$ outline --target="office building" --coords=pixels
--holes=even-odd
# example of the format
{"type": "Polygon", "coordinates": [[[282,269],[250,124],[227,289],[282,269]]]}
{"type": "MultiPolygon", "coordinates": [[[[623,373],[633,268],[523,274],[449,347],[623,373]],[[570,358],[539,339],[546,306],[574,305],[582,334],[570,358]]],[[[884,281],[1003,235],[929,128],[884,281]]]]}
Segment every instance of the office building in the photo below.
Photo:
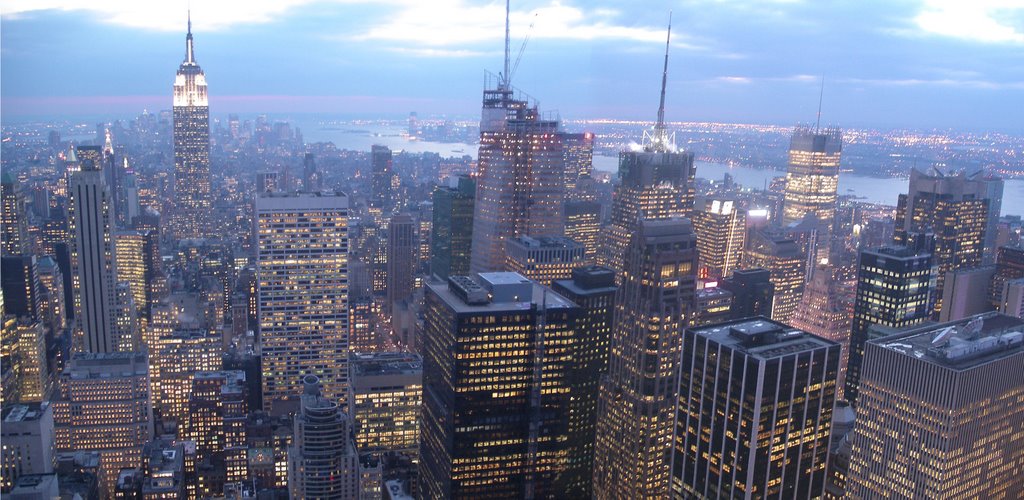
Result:
{"type": "Polygon", "coordinates": [[[593,169],[593,148],[595,136],[590,132],[572,133],[563,132],[561,136],[563,144],[563,154],[565,169],[565,179],[566,197],[571,200],[579,199],[578,182],[580,178],[587,178],[591,176],[593,169]]]}
{"type": "Polygon", "coordinates": [[[733,293],[723,288],[707,285],[697,290],[694,297],[694,313],[690,322],[691,326],[711,325],[727,321],[732,318],[732,308],[734,297],[733,293]]]}
{"type": "Polygon", "coordinates": [[[351,436],[350,421],[339,405],[336,398],[326,397],[320,392],[318,378],[314,375],[305,375],[304,380],[305,388],[301,394],[300,412],[295,416],[293,440],[288,450],[288,486],[291,498],[359,499],[359,459],[351,436]]]}
{"type": "Polygon", "coordinates": [[[809,214],[826,223],[830,229],[835,215],[840,163],[843,142],[842,133],[838,128],[829,128],[823,129],[797,128],[790,139],[789,158],[786,178],[782,224],[786,225],[803,220],[809,214]]]}
{"type": "Polygon", "coordinates": [[[580,200],[566,201],[565,208],[565,236],[583,245],[585,251],[584,262],[591,266],[595,263],[599,247],[602,216],[601,218],[602,206],[597,201],[580,200]]]}
{"type": "Polygon", "coordinates": [[[684,335],[678,391],[678,406],[673,443],[671,492],[673,498],[821,498],[824,490],[840,351],[839,344],[762,317],[756,317],[715,325],[688,329],[684,335]]]}
{"type": "Polygon", "coordinates": [[[256,194],[258,197],[261,193],[287,191],[282,184],[284,179],[279,174],[277,171],[264,171],[256,173],[256,194]]]}
{"type": "Polygon", "coordinates": [[[735,206],[735,200],[706,199],[693,211],[692,220],[698,239],[697,243],[700,266],[699,276],[703,279],[718,281],[728,276],[739,267],[746,236],[746,213],[735,206]]]}
{"type": "Polygon", "coordinates": [[[184,442],[175,443],[171,438],[158,438],[146,444],[143,451],[143,466],[144,478],[142,488],[142,499],[147,500],[174,500],[186,497],[185,483],[186,479],[184,442]]]}
{"type": "Polygon", "coordinates": [[[567,466],[566,410],[570,391],[568,378],[573,361],[565,347],[571,339],[580,308],[563,297],[515,273],[481,273],[475,280],[465,276],[452,276],[446,283],[432,282],[426,284],[423,360],[423,412],[420,466],[421,495],[425,498],[514,497],[565,497],[556,482],[567,466]]]}
{"type": "Polygon", "coordinates": [[[246,419],[248,412],[245,373],[241,371],[200,371],[192,376],[192,386],[189,397],[187,421],[181,434],[183,438],[194,443],[196,451],[196,461],[210,460],[215,456],[225,464],[226,482],[231,483],[248,480],[246,432],[246,419]]]}
{"type": "Polygon", "coordinates": [[[139,318],[147,318],[156,294],[156,286],[154,282],[161,273],[160,264],[159,234],[154,230],[126,230],[115,233],[116,280],[120,283],[128,283],[131,290],[132,299],[139,313],[139,318]]]}
{"type": "Polygon", "coordinates": [[[17,349],[20,387],[19,392],[21,402],[40,402],[49,399],[50,379],[48,367],[48,358],[46,346],[46,331],[41,322],[22,318],[17,321],[15,328],[17,339],[17,349]]]}
{"type": "Polygon", "coordinates": [[[535,281],[545,286],[550,286],[554,280],[561,280],[570,278],[574,269],[585,264],[586,249],[583,245],[565,237],[536,237],[521,236],[507,239],[505,253],[507,258],[505,269],[511,272],[516,272],[531,280],[535,281]]]}
{"type": "Polygon", "coordinates": [[[837,380],[837,399],[843,399],[845,375],[849,357],[850,338],[856,290],[856,284],[842,280],[837,269],[827,266],[819,266],[808,283],[802,299],[791,320],[791,326],[829,340],[839,343],[842,347],[837,380]]]}
{"type": "Polygon", "coordinates": [[[321,380],[324,397],[336,401],[345,397],[348,387],[349,326],[348,321],[348,197],[340,193],[303,193],[281,194],[272,193],[259,196],[256,201],[258,248],[258,272],[259,336],[262,352],[263,409],[271,412],[278,402],[295,401],[302,392],[302,377],[315,374],[321,380]]]}
{"type": "Polygon", "coordinates": [[[69,187],[71,197],[69,218],[70,222],[74,286],[76,327],[82,337],[81,348],[88,352],[99,353],[115,352],[123,342],[116,335],[114,319],[116,303],[116,276],[114,242],[112,234],[111,197],[101,168],[102,160],[99,147],[83,146],[78,148],[78,157],[81,163],[81,170],[72,174],[69,187]]]}
{"type": "Polygon", "coordinates": [[[74,353],[59,380],[59,388],[52,402],[54,413],[56,448],[59,452],[83,451],[98,452],[101,457],[101,483],[107,486],[107,495],[113,495],[121,468],[135,468],[141,466],[143,445],[154,437],[153,416],[147,355],[143,352],[115,352],[111,353],[74,353]]]}
{"type": "Polygon", "coordinates": [[[895,246],[861,250],[859,259],[856,296],[850,338],[850,345],[844,392],[844,397],[852,403],[856,402],[866,343],[871,337],[870,328],[874,325],[898,329],[921,324],[931,316],[930,304],[933,257],[930,251],[931,241],[927,239],[921,246],[911,248],[895,246]]]}
{"type": "Polygon", "coordinates": [[[392,168],[393,157],[392,152],[388,147],[381,145],[373,145],[371,149],[371,191],[370,202],[371,206],[382,210],[393,205],[392,182],[393,173],[392,168]]]}
{"type": "Polygon", "coordinates": [[[1017,498],[1024,489],[1024,476],[1018,473],[1024,466],[1024,413],[1019,408],[1024,389],[1024,321],[993,312],[950,322],[909,328],[891,336],[867,341],[857,409],[857,423],[849,438],[852,448],[846,491],[848,498],[1017,498]]]}
{"type": "Polygon", "coordinates": [[[641,220],[625,255],[622,282],[616,296],[616,310],[608,375],[602,379],[598,407],[597,434],[594,459],[594,496],[599,499],[664,497],[668,494],[671,440],[682,331],[692,319],[697,266],[696,236],[688,219],[641,220]]]}
{"type": "Polygon", "coordinates": [[[457,187],[438,186],[433,193],[433,217],[430,254],[431,260],[430,273],[444,281],[451,275],[465,275],[469,273],[470,263],[476,182],[467,176],[460,176],[457,180],[457,187]]]}
{"type": "Polygon", "coordinates": [[[655,220],[690,216],[694,205],[694,187],[695,169],[693,153],[678,150],[674,140],[675,136],[667,131],[664,117],[668,69],[668,56],[671,28],[669,24],[661,86],[660,100],[656,122],[652,130],[644,132],[641,151],[622,151],[619,156],[619,175],[620,183],[614,194],[611,215],[611,224],[608,229],[598,263],[611,268],[621,274],[625,268],[624,257],[640,219],[655,220]]]}
{"type": "Polygon", "coordinates": [[[360,353],[375,352],[381,349],[381,343],[376,330],[376,315],[374,311],[372,295],[350,296],[349,298],[350,351],[360,353]]]}
{"type": "Polygon", "coordinates": [[[0,438],[2,438],[2,455],[0,455],[0,492],[7,494],[14,488],[15,483],[20,476],[53,473],[55,464],[54,439],[54,414],[49,402],[25,404],[12,404],[4,406],[0,420],[0,438]]]}
{"type": "Polygon", "coordinates": [[[564,230],[565,168],[564,144],[559,121],[542,117],[537,105],[510,86],[507,73],[493,86],[488,83],[483,93],[478,161],[477,194],[474,206],[471,264],[471,272],[501,271],[506,264],[505,239],[521,236],[561,236],[564,230]]]}
{"type": "Polygon", "coordinates": [[[1024,246],[1017,244],[998,247],[996,259],[996,266],[989,293],[990,300],[994,309],[1005,308],[1007,298],[1005,291],[1008,282],[1024,278],[1024,246]]]}
{"type": "Polygon", "coordinates": [[[319,171],[316,164],[314,153],[306,153],[303,160],[303,190],[308,192],[319,191],[323,188],[323,180],[322,175],[319,171]]]}
{"type": "Polygon", "coordinates": [[[387,277],[385,310],[390,314],[398,302],[409,300],[415,290],[417,262],[416,255],[418,246],[417,239],[417,225],[414,219],[408,214],[400,214],[392,217],[388,225],[388,237],[386,241],[387,265],[387,277]]]}
{"type": "Polygon", "coordinates": [[[773,298],[770,316],[772,320],[785,323],[791,319],[802,297],[806,277],[807,255],[796,241],[770,230],[756,230],[751,232],[751,237],[743,257],[745,268],[761,268],[770,272],[770,280],[773,286],[773,298]]]}
{"type": "Polygon", "coordinates": [[[0,253],[4,256],[14,256],[30,252],[28,234],[28,223],[24,197],[20,183],[16,177],[12,175],[9,169],[5,169],[2,175],[2,207],[0,207],[0,222],[2,222],[2,245],[0,245],[0,253]]]}
{"type": "Polygon", "coordinates": [[[995,282],[997,270],[996,264],[971,268],[967,268],[952,270],[946,273],[942,300],[943,306],[939,314],[939,322],[948,322],[999,309],[993,304],[992,294],[998,286],[1000,298],[1004,295],[1002,288],[1015,280],[1001,280],[999,284],[995,282]]]}
{"type": "Polygon", "coordinates": [[[934,263],[938,272],[934,289],[934,302],[933,315],[936,319],[941,310],[945,276],[948,271],[960,268],[976,267],[984,263],[986,253],[995,253],[995,236],[1001,206],[1003,183],[1001,179],[985,176],[980,171],[973,174],[944,175],[936,170],[932,175],[913,169],[911,173],[908,194],[899,196],[894,236],[896,245],[906,245],[912,233],[925,232],[935,234],[934,263]]]}
{"type": "Polygon", "coordinates": [[[37,256],[25,254],[0,257],[0,287],[3,295],[5,314],[34,319],[39,317],[43,290],[39,278],[37,256]]]}
{"type": "Polygon", "coordinates": [[[189,19],[185,58],[178,69],[173,88],[173,109],[174,189],[175,205],[172,221],[173,233],[178,239],[203,237],[207,234],[211,209],[210,144],[208,95],[205,74],[195,60],[191,23],[189,19]]]}
{"type": "Polygon", "coordinates": [[[554,291],[577,304],[582,310],[575,328],[576,339],[569,345],[573,361],[569,387],[570,393],[568,413],[568,470],[563,474],[560,489],[567,498],[591,498],[594,454],[594,443],[596,439],[597,405],[601,378],[608,372],[611,332],[613,325],[614,301],[617,288],[615,284],[615,271],[597,266],[574,268],[571,280],[555,280],[551,286],[554,291]]]}
{"type": "Polygon", "coordinates": [[[390,352],[368,354],[353,354],[350,360],[352,376],[350,399],[355,423],[356,446],[360,454],[370,453],[374,454],[401,453],[414,458],[418,456],[422,402],[422,358],[417,354],[390,352]]]}

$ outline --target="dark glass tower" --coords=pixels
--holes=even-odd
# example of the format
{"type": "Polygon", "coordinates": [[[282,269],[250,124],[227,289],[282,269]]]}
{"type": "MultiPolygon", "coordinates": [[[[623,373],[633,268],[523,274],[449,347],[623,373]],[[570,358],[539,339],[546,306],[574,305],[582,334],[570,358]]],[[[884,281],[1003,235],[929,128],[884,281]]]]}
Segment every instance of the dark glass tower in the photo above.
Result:
{"type": "Polygon", "coordinates": [[[420,476],[422,498],[565,498],[557,479],[566,471],[568,455],[567,420],[573,358],[563,347],[570,344],[581,309],[567,299],[515,273],[481,273],[476,280],[463,276],[452,276],[447,283],[435,282],[426,284],[424,329],[423,400],[420,476]]]}
{"type": "Polygon", "coordinates": [[[370,203],[372,207],[383,209],[393,204],[392,195],[392,170],[393,156],[392,152],[388,147],[381,145],[373,145],[371,149],[371,164],[372,169],[371,186],[371,196],[370,203]]]}
{"type": "Polygon", "coordinates": [[[562,490],[567,498],[592,498],[592,475],[600,378],[607,373],[616,288],[614,271],[600,266],[589,266],[575,269],[571,280],[558,280],[551,285],[554,291],[574,302],[583,309],[576,326],[576,337],[570,345],[571,355],[574,361],[570,377],[570,398],[568,412],[568,469],[562,477],[562,490]]]}
{"type": "Polygon", "coordinates": [[[431,239],[431,274],[445,280],[452,275],[465,275],[469,273],[472,238],[474,205],[476,186],[471,178],[464,176],[458,179],[457,187],[438,187],[433,194],[433,219],[431,239]]]}
{"type": "Polygon", "coordinates": [[[678,499],[703,498],[821,498],[823,494],[841,345],[782,324],[760,317],[687,330],[684,335],[678,392],[678,408],[675,437],[673,441],[672,496],[678,499]]]}
{"type": "Polygon", "coordinates": [[[174,180],[176,206],[173,221],[173,232],[179,238],[197,238],[207,234],[212,203],[211,198],[209,118],[207,86],[204,72],[196,62],[193,47],[193,39],[190,20],[186,41],[186,55],[177,73],[174,84],[173,107],[174,180]]]}
{"type": "Polygon", "coordinates": [[[898,247],[885,247],[860,251],[857,286],[844,391],[845,398],[853,404],[857,401],[866,342],[870,339],[869,328],[873,325],[894,328],[902,328],[917,325],[927,320],[930,315],[930,287],[933,257],[929,249],[930,242],[925,237],[918,248],[898,247]]]}

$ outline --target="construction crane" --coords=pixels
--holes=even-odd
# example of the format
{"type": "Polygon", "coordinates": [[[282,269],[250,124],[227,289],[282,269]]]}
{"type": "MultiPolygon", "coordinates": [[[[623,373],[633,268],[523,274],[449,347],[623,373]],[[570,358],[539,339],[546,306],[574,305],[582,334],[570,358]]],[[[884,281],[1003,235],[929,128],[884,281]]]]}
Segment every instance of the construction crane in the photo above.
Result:
{"type": "Polygon", "coordinates": [[[538,13],[534,13],[534,17],[529,26],[526,34],[518,52],[516,59],[509,73],[508,81],[511,82],[512,78],[515,74],[530,38],[535,24],[538,13]]]}

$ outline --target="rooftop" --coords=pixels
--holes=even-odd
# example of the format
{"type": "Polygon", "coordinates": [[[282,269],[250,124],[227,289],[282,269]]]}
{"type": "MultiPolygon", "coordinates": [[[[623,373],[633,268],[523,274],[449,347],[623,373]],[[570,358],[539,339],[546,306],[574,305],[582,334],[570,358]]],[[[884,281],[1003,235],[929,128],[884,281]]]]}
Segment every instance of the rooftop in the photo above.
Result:
{"type": "Polygon", "coordinates": [[[954,370],[967,370],[1005,357],[1024,353],[1024,320],[995,312],[991,312],[972,316],[956,321],[937,324],[932,324],[904,330],[894,335],[869,341],[882,347],[919,359],[923,359],[954,370]]]}
{"type": "Polygon", "coordinates": [[[28,422],[38,420],[43,417],[49,407],[49,402],[38,403],[18,404],[9,406],[3,409],[3,413],[2,423],[28,422]]]}
{"type": "Polygon", "coordinates": [[[762,317],[752,317],[718,324],[689,329],[691,333],[703,336],[718,343],[746,353],[751,357],[766,360],[806,351],[839,345],[834,342],[779,322],[762,317]]]}
{"type": "Polygon", "coordinates": [[[451,276],[447,283],[438,281],[428,282],[427,286],[458,313],[478,313],[492,311],[529,310],[534,304],[538,305],[545,304],[547,308],[568,308],[575,307],[574,303],[545,287],[531,281],[517,273],[512,272],[478,273],[478,280],[465,276],[451,276]]]}
{"type": "Polygon", "coordinates": [[[583,245],[567,237],[551,236],[542,236],[538,237],[522,236],[507,240],[509,245],[519,245],[530,249],[549,248],[574,248],[581,247],[583,245]]]}
{"type": "Polygon", "coordinates": [[[395,352],[379,352],[381,353],[350,354],[350,362],[354,377],[382,375],[417,374],[422,372],[422,359],[418,354],[395,352]]]}

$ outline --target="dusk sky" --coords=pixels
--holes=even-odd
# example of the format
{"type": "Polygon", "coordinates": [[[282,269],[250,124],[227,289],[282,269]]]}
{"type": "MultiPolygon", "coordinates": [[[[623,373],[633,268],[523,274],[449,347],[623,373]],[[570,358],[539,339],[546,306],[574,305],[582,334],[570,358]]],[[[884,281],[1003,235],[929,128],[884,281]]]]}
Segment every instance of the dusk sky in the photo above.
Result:
{"type": "MultiPolygon", "coordinates": [[[[542,110],[558,112],[563,119],[608,118],[651,120],[655,117],[668,11],[674,14],[666,117],[670,120],[789,124],[814,121],[821,76],[825,78],[823,123],[862,126],[1024,131],[1024,0],[847,0],[674,1],[541,0],[512,2],[512,51],[514,59],[527,32],[532,35],[512,84],[540,100],[542,110]]],[[[370,116],[389,114],[472,118],[478,116],[484,70],[499,71],[502,65],[504,2],[460,0],[306,1],[302,0],[196,1],[191,6],[197,59],[210,81],[211,115],[315,112],[370,116]]],[[[126,117],[170,107],[173,76],[184,55],[187,3],[128,0],[1,0],[0,79],[4,122],[45,115],[126,117]]]]}

